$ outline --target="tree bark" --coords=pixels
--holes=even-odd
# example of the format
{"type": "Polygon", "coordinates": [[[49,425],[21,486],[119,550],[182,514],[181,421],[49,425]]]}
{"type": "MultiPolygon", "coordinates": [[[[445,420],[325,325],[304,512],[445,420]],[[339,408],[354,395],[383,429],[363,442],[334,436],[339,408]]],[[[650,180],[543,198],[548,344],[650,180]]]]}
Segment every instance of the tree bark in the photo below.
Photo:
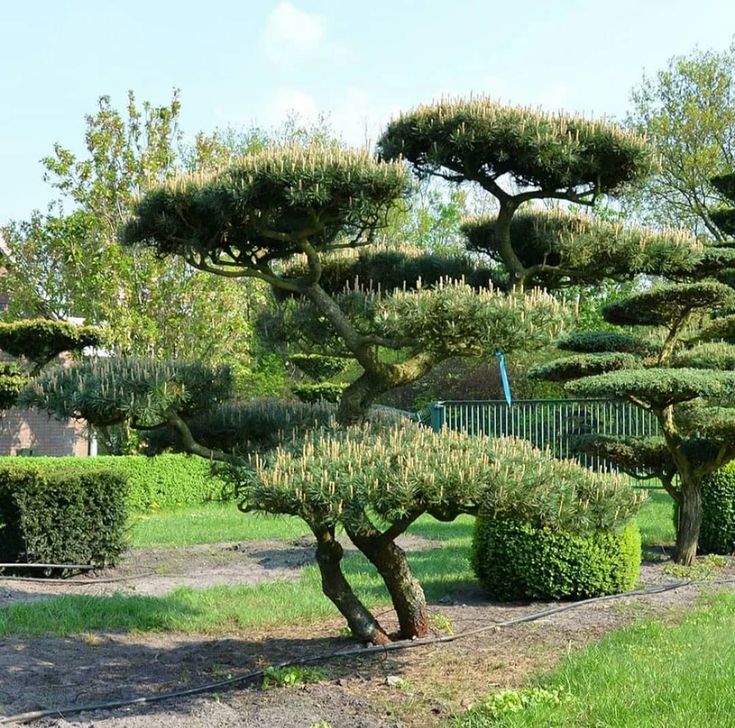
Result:
{"type": "Polygon", "coordinates": [[[354,636],[358,639],[370,642],[376,645],[384,645],[391,641],[387,634],[375,618],[353,592],[341,569],[341,560],[343,556],[343,549],[335,537],[333,528],[311,526],[317,541],[316,559],[320,571],[323,592],[334,604],[347,621],[354,636]]]}
{"type": "Polygon", "coordinates": [[[404,551],[392,540],[387,540],[378,536],[367,536],[352,532],[347,535],[378,570],[389,592],[399,623],[400,637],[404,639],[422,638],[428,635],[429,630],[427,606],[424,592],[418,580],[413,576],[404,551]]]}
{"type": "Polygon", "coordinates": [[[678,503],[678,518],[676,544],[675,561],[680,564],[690,566],[695,560],[703,515],[702,506],[702,493],[700,481],[690,476],[686,480],[682,475],[681,482],[680,497],[678,503]]]}
{"type": "Polygon", "coordinates": [[[361,376],[349,385],[342,393],[338,407],[336,417],[340,425],[347,426],[356,424],[364,420],[371,406],[378,396],[390,388],[387,382],[365,371],[361,376]]]}

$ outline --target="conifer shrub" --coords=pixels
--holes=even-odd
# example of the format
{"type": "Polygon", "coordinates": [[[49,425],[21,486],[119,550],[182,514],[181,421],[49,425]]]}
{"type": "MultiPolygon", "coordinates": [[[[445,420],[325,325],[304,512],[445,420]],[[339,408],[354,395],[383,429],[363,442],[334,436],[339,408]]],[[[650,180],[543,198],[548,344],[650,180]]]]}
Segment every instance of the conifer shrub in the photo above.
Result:
{"type": "Polygon", "coordinates": [[[735,549],[735,466],[730,464],[710,476],[705,482],[702,490],[703,508],[703,515],[699,543],[699,549],[700,553],[731,554],[735,549]]]}
{"type": "Polygon", "coordinates": [[[83,469],[73,465],[61,464],[54,468],[7,465],[0,466],[0,561],[8,563],[68,563],[101,566],[114,565],[125,547],[126,495],[127,478],[124,473],[110,468],[83,469]]]}
{"type": "Polygon", "coordinates": [[[597,530],[587,533],[555,530],[549,527],[538,527],[526,522],[480,516],[476,523],[471,554],[473,569],[491,598],[502,601],[549,600],[568,598],[586,598],[628,591],[634,587],[638,579],[641,557],[641,541],[637,525],[632,522],[617,530],[597,530]]]}

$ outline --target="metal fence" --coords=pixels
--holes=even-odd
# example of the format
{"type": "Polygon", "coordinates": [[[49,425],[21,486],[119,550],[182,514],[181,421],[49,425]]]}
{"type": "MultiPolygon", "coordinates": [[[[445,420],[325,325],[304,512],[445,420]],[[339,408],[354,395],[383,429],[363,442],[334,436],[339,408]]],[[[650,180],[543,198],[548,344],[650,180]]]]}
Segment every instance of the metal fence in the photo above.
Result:
{"type": "Polygon", "coordinates": [[[652,414],[625,401],[601,399],[565,399],[561,400],[514,400],[511,407],[504,400],[490,401],[435,401],[431,407],[431,426],[437,433],[444,428],[493,437],[512,436],[527,440],[544,450],[547,446],[556,457],[577,459],[582,465],[598,471],[616,471],[615,466],[596,456],[574,454],[571,445],[575,437],[590,434],[602,434],[624,436],[652,436],[660,434],[659,424],[652,414]]]}

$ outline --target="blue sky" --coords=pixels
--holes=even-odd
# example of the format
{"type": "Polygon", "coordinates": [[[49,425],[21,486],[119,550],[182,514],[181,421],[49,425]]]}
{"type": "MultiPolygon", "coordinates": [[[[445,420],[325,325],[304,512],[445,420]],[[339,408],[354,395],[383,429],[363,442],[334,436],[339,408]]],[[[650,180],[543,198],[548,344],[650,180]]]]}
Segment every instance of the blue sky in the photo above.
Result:
{"type": "Polygon", "coordinates": [[[26,216],[34,208],[44,208],[54,193],[43,181],[39,159],[50,152],[55,141],[78,151],[82,146],[85,114],[94,111],[98,95],[110,94],[116,106],[123,107],[127,89],[134,89],[139,99],[165,104],[175,86],[181,89],[183,130],[187,135],[224,126],[276,125],[292,109],[308,118],[324,112],[347,141],[356,144],[375,139],[382,125],[398,110],[445,95],[487,93],[505,101],[619,117],[625,115],[630,91],[645,71],[656,72],[672,55],[689,53],[694,47],[726,49],[735,33],[735,2],[728,0],[617,0],[607,3],[576,0],[528,0],[519,3],[491,0],[373,0],[364,3],[345,0],[27,0],[22,2],[1,1],[0,12],[0,222],[26,216]]]}

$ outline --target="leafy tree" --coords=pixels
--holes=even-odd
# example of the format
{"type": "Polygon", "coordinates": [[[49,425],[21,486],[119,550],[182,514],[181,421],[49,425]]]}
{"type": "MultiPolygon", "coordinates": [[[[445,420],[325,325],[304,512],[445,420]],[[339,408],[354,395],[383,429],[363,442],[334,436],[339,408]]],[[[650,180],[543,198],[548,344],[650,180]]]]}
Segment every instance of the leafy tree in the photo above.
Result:
{"type": "Polygon", "coordinates": [[[109,97],[101,97],[96,113],[87,117],[86,154],[79,156],[57,143],[52,154],[43,160],[46,179],[63,197],[45,214],[34,212],[28,220],[10,223],[4,230],[1,261],[6,273],[0,279],[0,288],[9,298],[8,317],[33,316],[61,319],[76,315],[95,325],[104,324],[110,332],[109,345],[117,353],[177,357],[192,357],[208,360],[248,363],[248,354],[252,341],[252,322],[245,312],[257,305],[263,294],[238,282],[201,275],[179,260],[160,260],[148,250],[123,249],[117,242],[117,229],[128,217],[139,194],[170,177],[180,165],[178,120],[181,106],[176,92],[167,105],[138,104],[131,91],[125,114],[112,107],[109,97]]]}
{"type": "Polygon", "coordinates": [[[665,67],[652,77],[645,76],[632,93],[633,108],[627,119],[628,126],[649,138],[661,161],[659,171],[639,185],[630,199],[635,210],[645,221],[660,225],[676,225],[723,240],[724,234],[710,215],[710,207],[724,201],[721,193],[711,183],[711,177],[729,172],[735,165],[735,43],[723,52],[697,50],[686,56],[677,56],[670,59],[665,67]]]}

